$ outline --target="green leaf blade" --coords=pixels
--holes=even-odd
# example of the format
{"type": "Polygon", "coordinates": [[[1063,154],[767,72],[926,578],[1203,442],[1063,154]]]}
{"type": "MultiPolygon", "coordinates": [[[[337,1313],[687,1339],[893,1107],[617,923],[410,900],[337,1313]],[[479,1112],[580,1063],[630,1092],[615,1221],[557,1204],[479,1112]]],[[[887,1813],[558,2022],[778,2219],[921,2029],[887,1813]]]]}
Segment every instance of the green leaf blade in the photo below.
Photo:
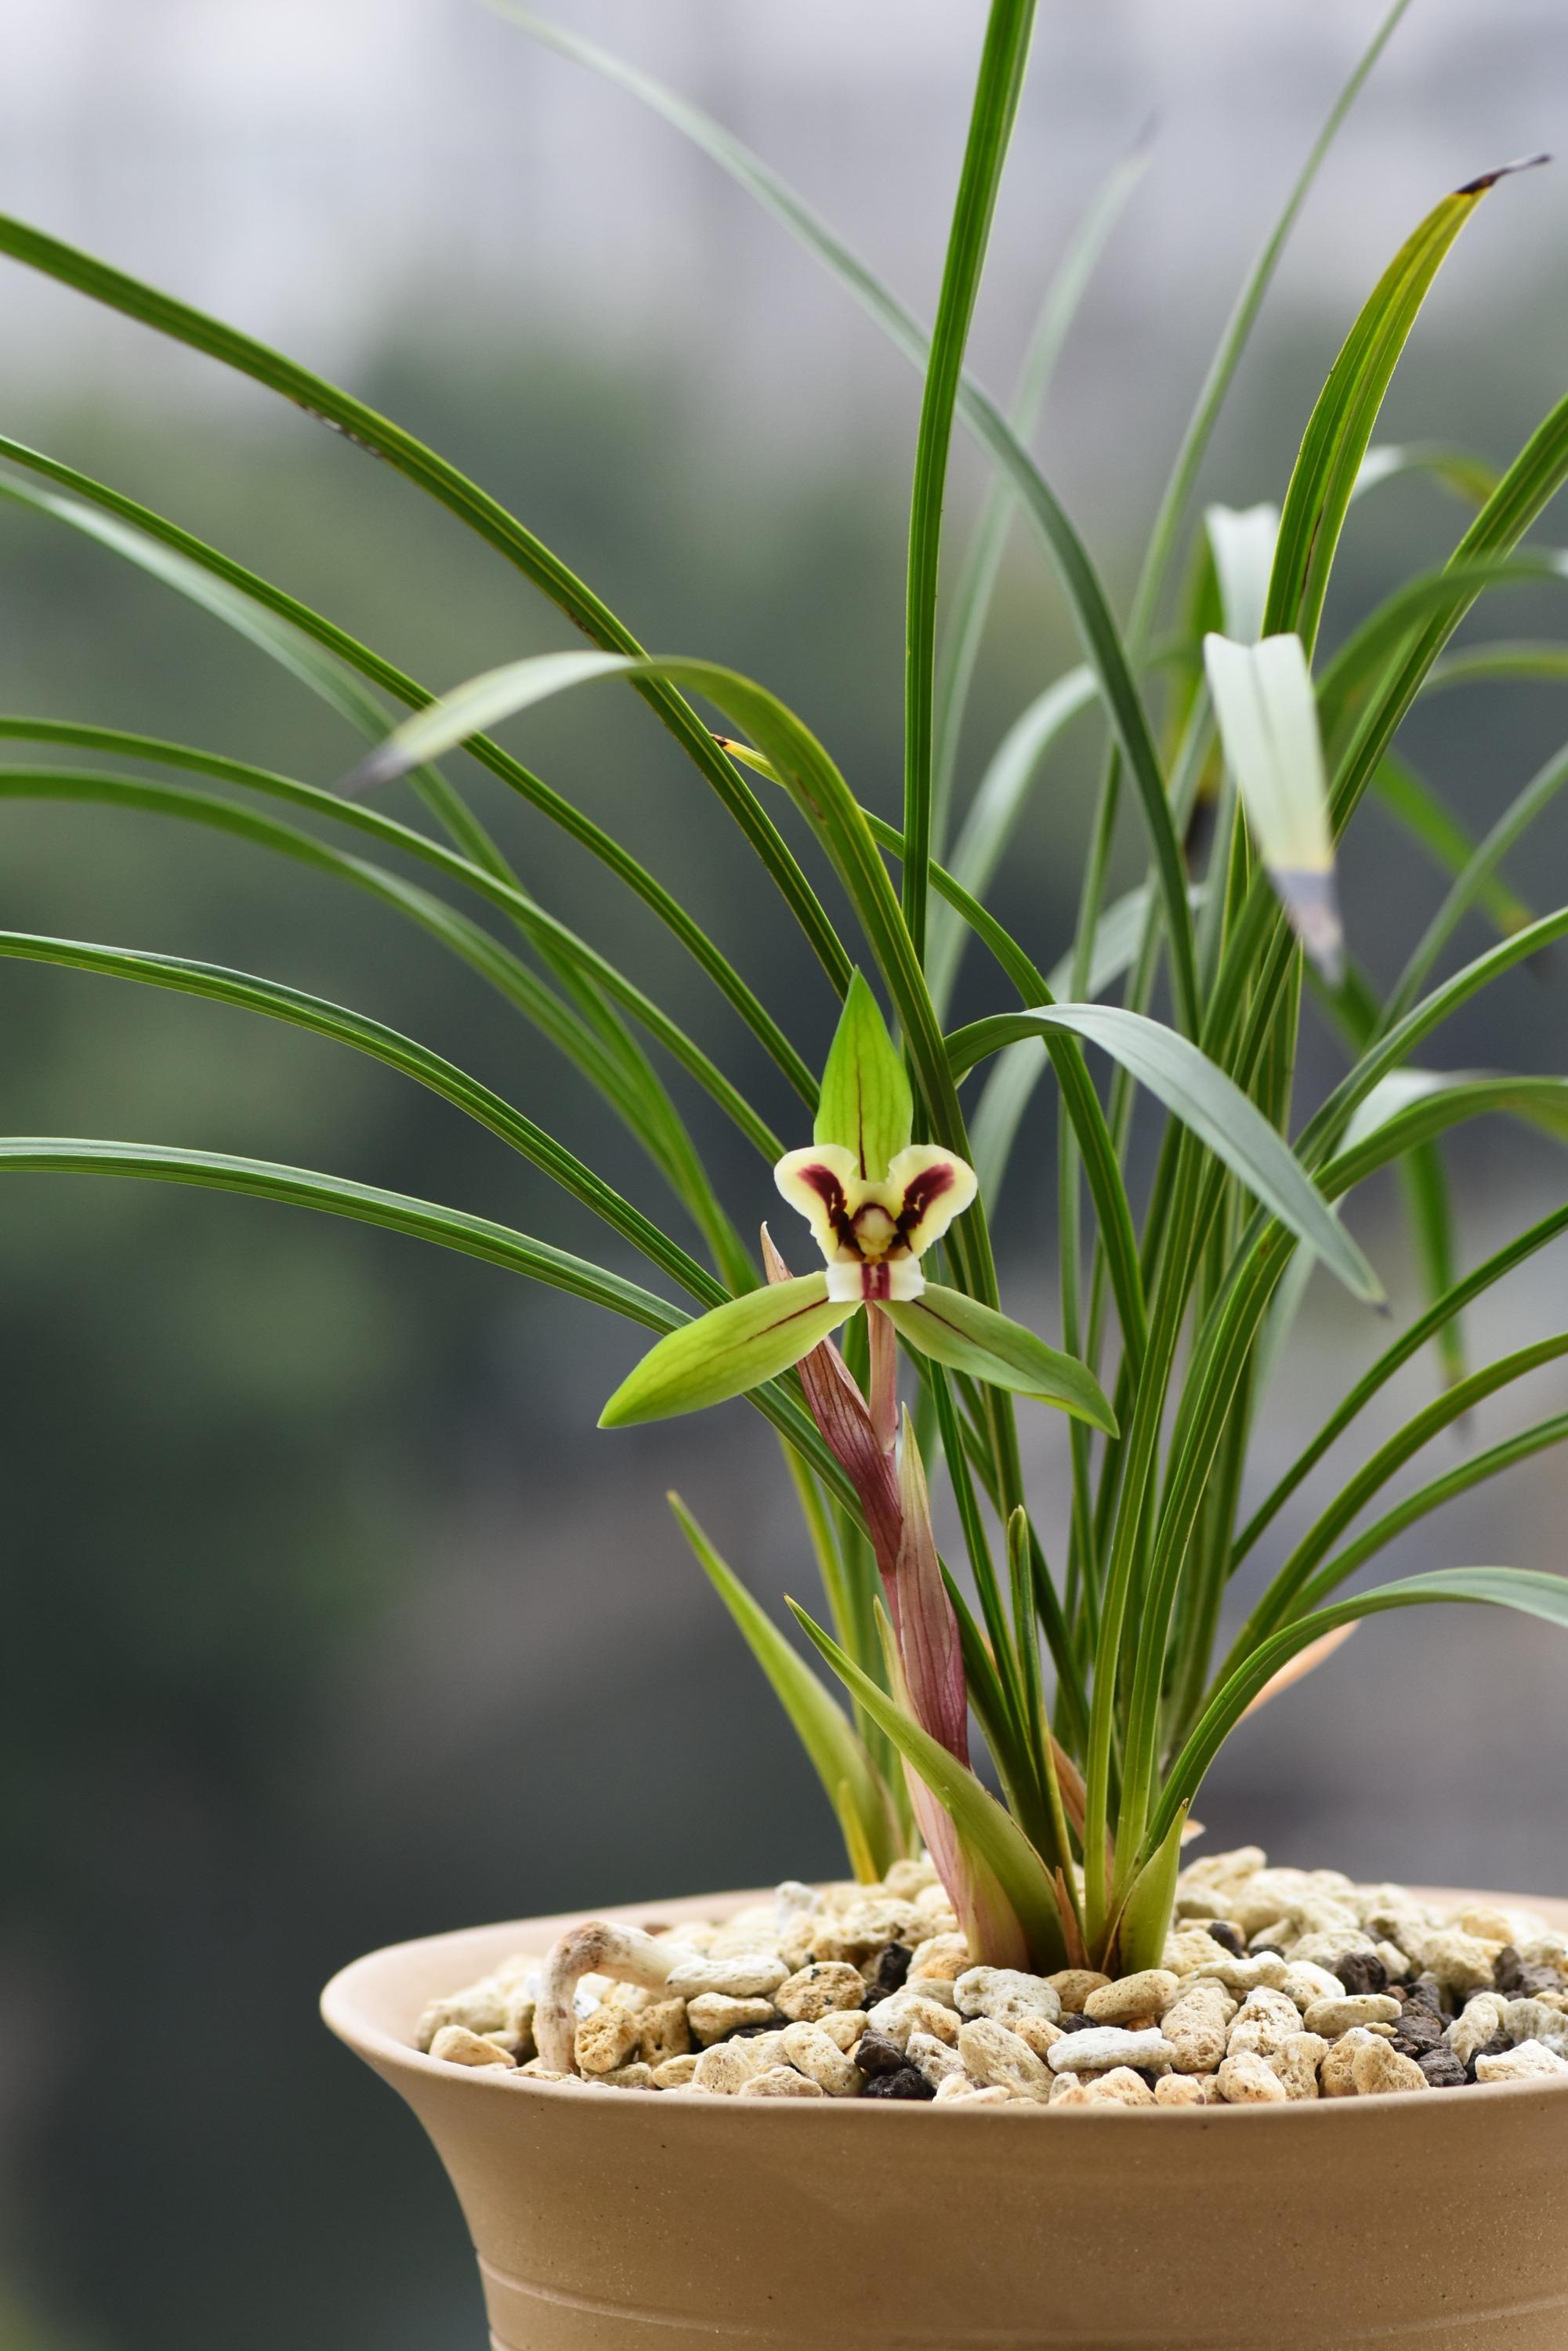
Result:
{"type": "Polygon", "coordinates": [[[942,1285],[928,1283],[919,1301],[887,1302],[882,1307],[908,1345],[969,1376],[1058,1407],[1113,1437],[1118,1433],[1114,1413],[1092,1373],[1077,1359],[1051,1347],[1029,1330],[977,1301],[942,1285]]]}

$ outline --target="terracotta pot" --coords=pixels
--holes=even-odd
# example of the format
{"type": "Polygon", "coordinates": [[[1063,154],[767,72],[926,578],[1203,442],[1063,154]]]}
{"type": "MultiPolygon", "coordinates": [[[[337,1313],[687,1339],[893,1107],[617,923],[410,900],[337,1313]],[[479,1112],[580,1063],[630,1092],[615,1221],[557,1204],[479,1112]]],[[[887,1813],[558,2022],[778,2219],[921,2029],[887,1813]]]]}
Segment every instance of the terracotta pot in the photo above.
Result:
{"type": "MultiPolygon", "coordinates": [[[[540,1950],[579,1914],[444,1934],[372,1953],[337,1975],[322,1997],[327,2023],[408,2100],[446,2163],[476,2248],[496,2351],[1568,2351],[1568,2079],[1447,2093],[1192,2111],[966,2109],[851,2101],[685,2100],[637,2093],[595,2094],[453,2066],[417,2053],[409,2039],[425,2001],[476,1978],[517,1949],[540,1950]]],[[[718,1915],[757,1896],[731,1896],[611,1912],[636,1923],[718,1915]]],[[[1481,1896],[1531,1907],[1568,1924],[1568,1902],[1481,1896]]]]}

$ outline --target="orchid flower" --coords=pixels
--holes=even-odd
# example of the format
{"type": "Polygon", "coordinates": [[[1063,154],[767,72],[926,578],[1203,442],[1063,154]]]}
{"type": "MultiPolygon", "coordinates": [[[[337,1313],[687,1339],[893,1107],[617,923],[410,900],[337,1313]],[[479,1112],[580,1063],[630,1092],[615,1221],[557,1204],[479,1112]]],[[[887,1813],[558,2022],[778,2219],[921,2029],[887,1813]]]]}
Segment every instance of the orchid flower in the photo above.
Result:
{"type": "Polygon", "coordinates": [[[636,1366],[603,1409],[601,1426],[627,1426],[696,1410],[739,1395],[793,1367],[859,1311],[871,1315],[873,1419],[885,1450],[897,1436],[894,1330],[909,1346],[974,1378],[1052,1404],[1113,1435],[1116,1426],[1107,1401],[1087,1369],[984,1303],[925,1279],[919,1261],[977,1197],[975,1173],[956,1153],[912,1140],[913,1103],[907,1075],[869,986],[857,972],[852,980],[822,1080],[812,1144],[786,1154],[774,1169],[779,1192],[805,1217],[826,1261],[821,1270],[742,1294],[666,1335],[636,1366]]]}

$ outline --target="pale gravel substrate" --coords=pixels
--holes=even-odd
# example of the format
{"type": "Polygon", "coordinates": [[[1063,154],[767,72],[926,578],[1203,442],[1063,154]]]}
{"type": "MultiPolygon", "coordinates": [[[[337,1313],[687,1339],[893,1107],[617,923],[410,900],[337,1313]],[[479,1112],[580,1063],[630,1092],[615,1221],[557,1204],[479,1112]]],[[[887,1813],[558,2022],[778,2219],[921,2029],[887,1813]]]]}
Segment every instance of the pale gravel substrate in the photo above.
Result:
{"type": "Polygon", "coordinates": [[[929,1862],[898,1863],[881,1886],[783,1884],[771,1901],[723,1920],[642,1932],[593,1921],[540,1956],[523,1955],[426,2009],[416,2045],[449,2062],[532,2079],[671,2095],[828,2096],[1062,2106],[1239,2105],[1419,2091],[1539,2076],[1568,2077],[1568,1938],[1532,1913],[1471,1906],[1443,1914],[1395,1885],[1358,1886],[1335,1871],[1270,1868],[1257,1847],[1197,1860],[1181,1877],[1163,1967],[1118,1979],[1071,1969],[1045,1978],[974,1965],[929,1862]]]}

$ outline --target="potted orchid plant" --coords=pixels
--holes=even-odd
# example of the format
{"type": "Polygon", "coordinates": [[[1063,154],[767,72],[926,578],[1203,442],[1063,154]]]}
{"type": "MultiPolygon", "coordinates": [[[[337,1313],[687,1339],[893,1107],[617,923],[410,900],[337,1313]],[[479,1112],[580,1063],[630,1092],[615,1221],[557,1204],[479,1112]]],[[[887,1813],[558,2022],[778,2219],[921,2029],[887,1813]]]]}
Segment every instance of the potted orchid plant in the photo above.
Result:
{"type": "Polygon", "coordinates": [[[339,625],[173,522],[53,456],[0,438],[1,489],[197,601],[374,741],[336,788],[73,717],[0,719],[6,738],[114,765],[9,764],[4,792],[205,827],[344,881],[442,943],[588,1079],[637,1141],[671,1212],[641,1206],[475,1075],[382,1022],[260,975],[118,946],[3,932],[0,953],[248,1008],[376,1058],[477,1120],[589,1208],[661,1288],[455,1207],[277,1163],[160,1144],[30,1136],[0,1141],[0,1165],[210,1186],[359,1218],[555,1286],[659,1334],[604,1407],[609,1428],[748,1400],[779,1432],[826,1602],[789,1634],[760,1609],[679,1502],[680,1524],[799,1730],[844,1833],[844,1883],[440,1936],[357,1963],[328,1990],[329,2020],[413,2103],[441,2146],[476,2235],[495,2343],[568,2347],[727,2340],[800,2346],[1142,2343],[1222,2344],[1409,2339],[1550,2351],[1568,2313],[1559,2211],[1568,2143],[1568,1910],[1547,1900],[1422,1894],[1232,1854],[1182,1863],[1206,1770],[1251,1709],[1384,1611],[1470,1602],[1568,1625],[1568,1582],[1528,1566],[1443,1566],[1368,1589],[1355,1573],[1406,1528],[1568,1432],[1556,1415],[1385,1500],[1391,1480],[1475,1405],[1568,1353],[1561,1333],[1472,1368],[1464,1311],[1568,1228],[1557,1208],[1462,1274],[1454,1262],[1442,1136],[1486,1114],[1568,1127],[1568,1078],[1444,1069],[1443,1024],[1568,931],[1514,895],[1499,868],[1568,778],[1555,758],[1471,838],[1405,758],[1399,729],[1421,698],[1473,678],[1557,673],[1559,648],[1449,645],[1494,588],[1563,573],[1527,536],[1568,477],[1568,400],[1500,471],[1453,451],[1374,444],[1382,400],[1441,262],[1504,172],[1468,181],[1420,220],[1349,327],[1276,507],[1189,513],[1216,421],[1289,233],[1336,130],[1409,1],[1378,26],[1242,292],[1180,448],[1125,620],[1029,448],[1030,428],[1082,284],[1146,157],[1117,166],[1050,288],[1010,417],[965,373],[965,352],[1033,30],[1033,0],[990,0],[936,317],[929,333],[768,166],[685,99],[513,0],[498,12],[655,109],[804,244],[924,371],[910,515],[903,807],[868,807],[821,742],[768,688],[706,659],[656,656],[528,525],[400,424],[247,336],[22,222],[0,219],[0,252],[243,373],[363,445],[540,589],[591,643],[496,668],[440,696],[339,625]],[[599,683],[635,693],[741,834],[798,925],[802,967],[841,1009],[820,1077],[773,1008],[663,880],[492,733],[549,698],[599,683]],[[577,843],[664,925],[793,1089],[800,1123],[778,1135],[732,1075],[606,950],[538,902],[442,761],[460,751],[577,843]],[[967,686],[1015,516],[1052,562],[1082,638],[1082,665],[1045,680],[955,820],[967,686]],[[1072,938],[1018,936],[987,903],[991,881],[1066,725],[1093,709],[1105,742],[1072,938]],[[1410,578],[1323,649],[1324,603],[1353,500],[1416,470],[1471,507],[1447,563],[1410,578]],[[1249,1449],[1314,1267],[1367,1308],[1370,1359],[1261,1499],[1246,1489],[1249,1449]],[[1335,904],[1337,844],[1372,796],[1440,870],[1435,913],[1392,986],[1364,967],[1335,904]],[[989,1227],[1031,1092],[1049,1080],[1058,1102],[1055,1340],[1004,1311],[989,1227]],[[1384,1289],[1339,1207],[1381,1168],[1403,1181],[1426,1294],[1411,1320],[1380,1332],[1384,1289]],[[1435,1393],[1365,1458],[1288,1550],[1273,1539],[1283,1508],[1400,1370],[1431,1354],[1435,1393]],[[1071,1524],[1064,1556],[1048,1558],[1023,1470],[1018,1414],[1038,1404],[1068,1416],[1071,1524]],[[937,629],[950,448],[962,427],[990,459],[995,485],[937,629]],[[670,1072],[704,1092],[756,1151],[754,1191],[723,1200],[694,1144],[670,1072]],[[1343,1074],[1304,1112],[1294,1097],[1295,1043],[1309,1003],[1339,1042],[1343,1074]],[[1418,2194],[1438,2259],[1390,2268],[1382,2191],[1396,2178],[1418,2194]],[[775,1193],[803,1217],[822,1264],[796,1273],[759,1217],[775,1193]],[[1113,896],[1110,850],[1124,801],[1142,821],[1147,879],[1113,896]],[[992,1010],[952,1024],[961,960],[982,953],[992,1010]],[[864,2241],[871,2179],[898,2221],[896,2261],[864,2241]],[[1152,1178],[1134,1178],[1134,1101],[1161,1122],[1152,1178]],[[774,2226],[783,2178],[810,2181],[810,2228],[774,2226]],[[1234,1623],[1235,1579],[1270,1544],[1271,1572],[1234,1623]],[[427,821],[403,822],[380,802],[405,778],[427,821]],[[1454,966],[1449,943],[1476,916],[1488,944],[1454,966]],[[935,1487],[957,1534],[945,1557],[932,1518],[935,1487]]]}

